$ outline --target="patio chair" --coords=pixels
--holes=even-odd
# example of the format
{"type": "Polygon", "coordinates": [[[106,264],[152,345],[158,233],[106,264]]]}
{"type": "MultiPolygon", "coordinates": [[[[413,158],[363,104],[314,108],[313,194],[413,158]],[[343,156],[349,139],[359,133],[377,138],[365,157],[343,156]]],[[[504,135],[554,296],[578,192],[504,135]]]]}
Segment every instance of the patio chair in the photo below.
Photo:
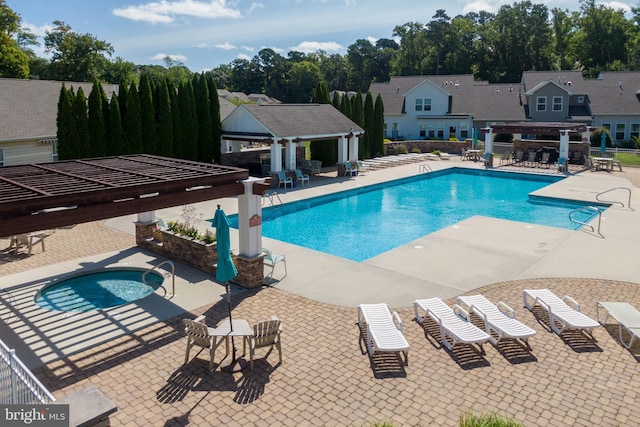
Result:
{"type": "MultiPolygon", "coordinates": [[[[213,329],[206,326],[205,321],[205,315],[201,315],[195,319],[182,319],[185,326],[185,331],[187,338],[187,344],[185,356],[185,364],[188,363],[190,350],[194,346],[208,349],[210,358],[209,370],[212,370],[214,365],[214,357],[217,346],[222,343],[222,339],[216,346],[216,337],[212,333],[213,329]]],[[[228,340],[224,340],[226,343],[226,354],[229,354],[228,340]]]]}
{"type": "Polygon", "coordinates": [[[514,159],[513,159],[515,164],[520,164],[524,162],[524,158],[525,154],[523,150],[516,150],[514,157],[514,159]]]}
{"type": "Polygon", "coordinates": [[[404,365],[408,364],[408,358],[409,344],[402,333],[403,323],[395,310],[392,314],[387,304],[383,303],[377,304],[360,304],[358,307],[358,323],[361,333],[361,337],[365,342],[369,355],[372,356],[377,353],[391,353],[404,354],[404,365]],[[362,334],[366,326],[366,337],[362,334]]]}
{"type": "Polygon", "coordinates": [[[246,345],[249,344],[250,366],[252,371],[254,368],[254,355],[257,348],[270,347],[269,351],[265,357],[269,355],[274,346],[278,349],[279,355],[279,363],[282,363],[281,331],[282,329],[281,322],[276,316],[272,316],[270,320],[260,322],[253,325],[253,330],[254,332],[252,336],[245,337],[243,345],[243,351],[246,355],[246,345]]]}
{"type": "Polygon", "coordinates": [[[33,247],[39,243],[41,244],[42,252],[44,252],[45,248],[44,239],[52,234],[52,232],[40,232],[31,234],[27,233],[16,235],[11,237],[9,248],[15,247],[15,254],[17,255],[20,248],[26,246],[27,248],[28,255],[31,255],[33,247]]]}
{"type": "Polygon", "coordinates": [[[500,164],[507,164],[507,165],[511,162],[511,158],[512,156],[511,152],[505,152],[500,159],[500,164]]]}
{"type": "Polygon", "coordinates": [[[351,162],[347,161],[343,163],[345,168],[344,176],[351,175],[349,176],[353,176],[357,175],[357,169],[353,167],[352,168],[351,162]]]}
{"type": "Polygon", "coordinates": [[[320,173],[321,171],[321,169],[322,161],[318,160],[311,160],[311,170],[309,174],[312,175],[316,175],[320,173]]]}
{"type": "Polygon", "coordinates": [[[362,161],[358,161],[357,163],[357,167],[358,175],[367,175],[368,173],[368,168],[362,161]]]}
{"type": "Polygon", "coordinates": [[[274,255],[270,250],[266,248],[262,248],[262,252],[264,255],[264,265],[271,267],[271,271],[266,277],[273,279],[273,275],[275,270],[276,265],[281,262],[284,264],[285,274],[282,278],[286,277],[287,275],[286,256],[283,254],[278,255],[274,255]]]}
{"type": "Polygon", "coordinates": [[[485,354],[483,344],[490,340],[490,336],[470,322],[470,316],[464,309],[457,304],[452,308],[445,304],[441,299],[436,297],[434,298],[418,300],[414,301],[414,309],[416,321],[422,325],[426,317],[430,317],[440,328],[441,339],[443,344],[448,350],[452,351],[455,346],[461,344],[471,345],[476,344],[478,345],[482,354],[485,354]]]}
{"type": "Polygon", "coordinates": [[[284,189],[286,189],[287,183],[292,189],[293,187],[293,179],[290,177],[286,175],[284,171],[279,171],[277,172],[278,180],[278,188],[280,188],[280,186],[284,186],[284,189]]]}
{"type": "Polygon", "coordinates": [[[296,180],[300,182],[303,186],[306,181],[307,185],[309,182],[309,175],[307,174],[303,174],[303,172],[299,169],[295,169],[296,176],[296,180]]]}
{"type": "Polygon", "coordinates": [[[603,302],[599,301],[596,303],[597,317],[599,324],[605,325],[609,316],[615,319],[618,324],[619,336],[619,341],[625,348],[630,349],[633,345],[635,340],[640,337],[640,313],[635,307],[628,303],[624,302],[603,302]],[[600,308],[604,309],[606,316],[601,321],[600,314],[600,308]],[[628,344],[625,342],[623,330],[628,336],[628,344]]]}
{"type": "Polygon", "coordinates": [[[568,330],[579,330],[584,332],[594,339],[592,332],[593,330],[601,325],[596,321],[587,316],[580,311],[580,305],[573,299],[567,295],[560,298],[547,289],[540,289],[530,290],[524,289],[523,294],[524,306],[532,312],[535,306],[541,307],[548,312],[550,328],[559,335],[568,330]]]}
{"type": "Polygon", "coordinates": [[[539,162],[540,165],[546,165],[546,166],[548,169],[551,163],[552,165],[551,158],[551,153],[547,152],[543,152],[541,158],[539,162]]]}
{"type": "Polygon", "coordinates": [[[517,320],[513,309],[501,301],[495,305],[482,295],[472,295],[470,296],[459,296],[457,299],[459,305],[467,309],[468,312],[472,312],[481,318],[485,327],[485,331],[490,337],[491,342],[495,345],[504,339],[522,340],[529,349],[530,347],[527,339],[536,334],[536,331],[517,320]]]}

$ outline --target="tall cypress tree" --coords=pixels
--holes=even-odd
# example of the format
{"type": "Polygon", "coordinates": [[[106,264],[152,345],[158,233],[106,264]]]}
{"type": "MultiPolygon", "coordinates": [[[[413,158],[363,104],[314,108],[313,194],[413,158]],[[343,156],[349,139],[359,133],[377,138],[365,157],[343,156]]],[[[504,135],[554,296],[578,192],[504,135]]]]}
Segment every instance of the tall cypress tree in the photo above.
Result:
{"type": "Polygon", "coordinates": [[[370,158],[371,150],[371,139],[374,135],[373,136],[374,122],[374,107],[373,98],[371,92],[367,92],[364,103],[364,127],[365,133],[364,137],[360,139],[359,150],[359,154],[360,158],[365,159],[370,158]]]}
{"type": "Polygon", "coordinates": [[[95,79],[89,96],[88,105],[89,146],[89,151],[88,155],[92,157],[102,157],[106,156],[107,150],[107,131],[105,127],[105,112],[103,112],[103,101],[106,97],[102,85],[95,79]]]}
{"type": "Polygon", "coordinates": [[[212,127],[210,105],[210,101],[207,83],[203,74],[194,74],[192,81],[193,81],[194,94],[196,105],[196,110],[198,125],[198,155],[197,157],[198,161],[209,163],[213,161],[212,132],[212,127]]]}
{"type": "Polygon", "coordinates": [[[138,91],[140,106],[140,116],[142,131],[142,152],[150,154],[157,154],[158,150],[158,146],[156,129],[155,112],[151,84],[147,73],[143,73],[141,76],[138,91]]]}
{"type": "Polygon", "coordinates": [[[356,95],[352,98],[351,102],[352,106],[350,119],[363,128],[365,124],[364,121],[364,115],[363,100],[362,95],[359,90],[356,95]]]}
{"type": "Polygon", "coordinates": [[[121,115],[121,121],[124,130],[124,125],[126,121],[126,106],[128,95],[128,87],[126,81],[121,81],[118,91],[119,108],[121,115]]]}
{"type": "Polygon", "coordinates": [[[143,133],[141,120],[140,101],[135,83],[132,83],[127,93],[126,112],[123,129],[126,143],[125,146],[124,154],[138,154],[143,153],[143,133]]]}
{"type": "Polygon", "coordinates": [[[334,91],[334,95],[332,100],[332,104],[334,107],[335,108],[340,111],[341,98],[340,94],[336,91],[334,91]]]}
{"type": "Polygon", "coordinates": [[[111,156],[124,154],[125,146],[119,104],[118,96],[114,93],[109,104],[109,125],[107,135],[107,155],[111,156]]]}
{"type": "Polygon", "coordinates": [[[381,95],[379,93],[376,98],[374,109],[374,119],[373,136],[370,138],[371,152],[373,156],[381,156],[385,154],[384,147],[384,107],[381,95]]]}
{"type": "Polygon", "coordinates": [[[346,94],[342,97],[341,102],[341,104],[340,111],[346,116],[350,118],[352,117],[351,101],[347,94],[346,94]]]}
{"type": "Polygon", "coordinates": [[[198,152],[198,125],[195,99],[192,85],[190,79],[180,85],[178,92],[178,98],[180,125],[177,142],[179,146],[180,158],[191,160],[197,160],[198,152]]]}
{"type": "Polygon", "coordinates": [[[212,127],[212,150],[214,163],[221,164],[221,140],[222,134],[221,125],[220,102],[216,82],[211,74],[206,74],[206,78],[210,101],[210,107],[212,127]]]}
{"type": "Polygon", "coordinates": [[[72,88],[67,89],[63,83],[61,87],[58,103],[57,122],[58,156],[58,160],[66,160],[76,158],[76,149],[77,149],[75,137],[76,137],[75,125],[74,102],[75,96],[72,88]]]}
{"type": "Polygon", "coordinates": [[[74,112],[77,140],[77,145],[78,149],[75,158],[85,158],[91,156],[90,137],[89,130],[87,106],[87,99],[81,86],[77,91],[74,104],[74,112]]]}
{"type": "Polygon", "coordinates": [[[178,91],[176,87],[171,80],[167,79],[167,86],[169,94],[171,109],[172,120],[173,136],[173,150],[172,157],[181,158],[181,148],[180,144],[181,126],[180,119],[181,121],[180,106],[178,100],[178,91]]]}
{"type": "MultiPolygon", "coordinates": [[[[310,143],[311,158],[315,160],[319,160],[326,165],[334,165],[337,161],[337,144],[335,140],[315,140],[310,143]]],[[[312,102],[320,104],[331,104],[328,87],[324,81],[319,81],[312,94],[312,102]]]]}
{"type": "Polygon", "coordinates": [[[173,156],[173,129],[171,105],[171,101],[166,78],[157,85],[156,92],[156,117],[158,144],[158,155],[169,157],[173,156]]]}

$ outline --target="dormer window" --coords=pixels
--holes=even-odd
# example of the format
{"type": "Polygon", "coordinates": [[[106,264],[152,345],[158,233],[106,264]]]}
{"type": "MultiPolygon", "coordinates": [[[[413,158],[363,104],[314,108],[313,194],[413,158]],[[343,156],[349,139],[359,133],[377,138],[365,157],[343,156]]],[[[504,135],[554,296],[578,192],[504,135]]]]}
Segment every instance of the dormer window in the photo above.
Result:
{"type": "Polygon", "coordinates": [[[585,100],[585,97],[583,96],[578,96],[577,99],[577,103],[580,104],[584,104],[585,100]]]}
{"type": "Polygon", "coordinates": [[[536,111],[541,112],[543,112],[547,110],[547,97],[543,96],[538,96],[536,100],[536,111]]]}
{"type": "Polygon", "coordinates": [[[431,111],[431,99],[416,99],[415,106],[415,111],[431,111]]]}

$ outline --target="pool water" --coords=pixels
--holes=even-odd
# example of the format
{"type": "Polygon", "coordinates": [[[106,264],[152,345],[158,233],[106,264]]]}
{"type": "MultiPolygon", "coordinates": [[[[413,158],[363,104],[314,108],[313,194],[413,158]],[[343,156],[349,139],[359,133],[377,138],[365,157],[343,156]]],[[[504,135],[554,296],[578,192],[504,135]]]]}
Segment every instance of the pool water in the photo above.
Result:
{"type": "Polygon", "coordinates": [[[36,294],[35,301],[39,306],[46,309],[67,312],[81,312],[119,306],[141,299],[153,293],[160,287],[164,280],[163,276],[155,271],[147,273],[143,282],[142,276],[146,270],[138,269],[121,269],[111,268],[74,276],[44,287],[36,294]]]}
{"type": "MultiPolygon", "coordinates": [[[[569,221],[569,212],[591,204],[563,200],[528,196],[532,192],[562,179],[564,177],[452,168],[390,182],[264,209],[262,228],[264,236],[357,261],[363,261],[474,216],[478,215],[568,229],[579,229],[581,225],[569,221]]],[[[596,213],[575,214],[574,218],[587,223],[596,213]]],[[[237,215],[231,218],[232,226],[237,227],[237,215]]]]}

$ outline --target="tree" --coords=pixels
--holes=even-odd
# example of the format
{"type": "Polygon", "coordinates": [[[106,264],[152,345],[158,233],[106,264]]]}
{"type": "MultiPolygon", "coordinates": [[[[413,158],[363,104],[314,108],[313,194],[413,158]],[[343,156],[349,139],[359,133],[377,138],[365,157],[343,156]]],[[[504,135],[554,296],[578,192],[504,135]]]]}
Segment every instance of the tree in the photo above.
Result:
{"type": "Polygon", "coordinates": [[[89,96],[88,105],[88,125],[90,146],[89,144],[90,152],[87,154],[93,157],[102,157],[107,155],[107,133],[105,115],[108,111],[103,112],[103,101],[107,97],[101,84],[96,80],[93,84],[92,90],[89,96]]]}
{"type": "Polygon", "coordinates": [[[124,154],[124,139],[121,118],[121,113],[120,113],[118,96],[114,93],[112,96],[109,106],[109,125],[107,133],[107,155],[110,156],[124,154]]]}
{"type": "Polygon", "coordinates": [[[143,73],[140,78],[140,85],[138,89],[140,112],[140,116],[142,131],[142,152],[150,154],[158,154],[158,146],[156,126],[155,111],[151,83],[147,74],[143,73]]]}
{"type": "Polygon", "coordinates": [[[106,71],[108,61],[105,55],[110,56],[114,50],[110,43],[99,40],[91,34],[79,35],[72,31],[70,26],[61,21],[54,21],[55,29],[46,32],[45,40],[45,52],[51,54],[50,73],[51,78],[58,80],[89,81],[102,78],[106,71]]]}
{"type": "Polygon", "coordinates": [[[127,92],[126,105],[126,113],[123,122],[123,132],[125,140],[124,152],[121,154],[139,154],[143,153],[143,130],[141,120],[140,98],[135,83],[132,82],[127,92]]]}
{"type": "Polygon", "coordinates": [[[289,88],[289,93],[287,99],[282,101],[285,101],[291,103],[307,103],[311,100],[313,91],[314,89],[322,79],[322,75],[318,66],[309,61],[303,61],[298,63],[293,64],[290,71],[288,84],[289,88]]]}
{"type": "Polygon", "coordinates": [[[77,145],[76,136],[74,106],[75,96],[72,88],[67,89],[63,83],[60,90],[57,111],[57,122],[58,156],[59,160],[65,160],[77,158],[77,145]]]}
{"type": "MultiPolygon", "coordinates": [[[[335,140],[313,140],[310,145],[311,157],[313,159],[322,161],[326,165],[336,164],[337,160],[337,149],[335,140]]],[[[327,86],[325,82],[319,81],[312,93],[312,102],[320,104],[329,104],[331,103],[327,86]]]]}
{"type": "Polygon", "coordinates": [[[373,98],[371,92],[367,92],[364,103],[364,127],[365,133],[364,137],[360,139],[359,150],[359,158],[364,159],[370,158],[371,152],[371,144],[375,126],[374,107],[373,98]]]}
{"type": "Polygon", "coordinates": [[[373,135],[370,136],[371,156],[379,156],[384,155],[384,107],[381,95],[378,93],[374,107],[374,118],[373,135]]]}
{"type": "Polygon", "coordinates": [[[171,99],[168,88],[168,78],[165,78],[156,88],[156,95],[155,97],[157,106],[155,110],[156,116],[157,133],[158,141],[158,147],[157,154],[167,157],[173,157],[173,126],[171,106],[171,99]]]}
{"type": "Polygon", "coordinates": [[[174,146],[176,157],[191,160],[197,160],[198,154],[198,125],[195,99],[192,85],[190,80],[181,84],[178,90],[178,98],[177,96],[179,122],[176,130],[176,137],[174,141],[174,146]]]}
{"type": "Polygon", "coordinates": [[[208,73],[207,76],[207,83],[210,101],[210,108],[212,128],[212,151],[214,163],[220,164],[221,160],[221,144],[222,132],[221,125],[220,102],[216,82],[208,73]]]}
{"type": "Polygon", "coordinates": [[[571,13],[567,10],[563,10],[556,8],[552,8],[552,20],[551,24],[553,37],[553,51],[555,67],[560,70],[567,70],[572,69],[574,62],[570,54],[570,47],[572,38],[575,33],[575,29],[578,17],[577,13],[571,13]]]}
{"type": "Polygon", "coordinates": [[[16,13],[7,5],[5,0],[0,0],[0,77],[25,79],[29,77],[30,73],[29,64],[30,58],[28,53],[25,48],[28,45],[38,44],[37,43],[34,35],[21,27],[21,17],[16,13]]]}
{"type": "Polygon", "coordinates": [[[212,142],[213,132],[211,112],[211,107],[207,83],[204,74],[195,74],[192,81],[195,101],[198,126],[198,132],[197,143],[198,151],[197,160],[209,163],[213,161],[214,156],[212,142]]]}
{"type": "Polygon", "coordinates": [[[410,75],[418,75],[422,74],[422,62],[424,55],[428,50],[428,46],[424,29],[424,25],[418,22],[410,22],[403,25],[394,27],[393,36],[400,38],[400,47],[392,65],[392,74],[401,76],[410,75]]]}
{"type": "Polygon", "coordinates": [[[347,59],[348,81],[349,88],[356,90],[366,90],[369,86],[372,80],[372,72],[376,56],[376,50],[369,40],[363,39],[358,39],[355,43],[349,46],[347,50],[347,59]]]}
{"type": "Polygon", "coordinates": [[[87,104],[87,98],[81,86],[76,92],[76,96],[74,102],[74,115],[76,138],[76,144],[77,150],[74,158],[83,158],[90,157],[92,153],[90,145],[90,139],[87,104]]]}

